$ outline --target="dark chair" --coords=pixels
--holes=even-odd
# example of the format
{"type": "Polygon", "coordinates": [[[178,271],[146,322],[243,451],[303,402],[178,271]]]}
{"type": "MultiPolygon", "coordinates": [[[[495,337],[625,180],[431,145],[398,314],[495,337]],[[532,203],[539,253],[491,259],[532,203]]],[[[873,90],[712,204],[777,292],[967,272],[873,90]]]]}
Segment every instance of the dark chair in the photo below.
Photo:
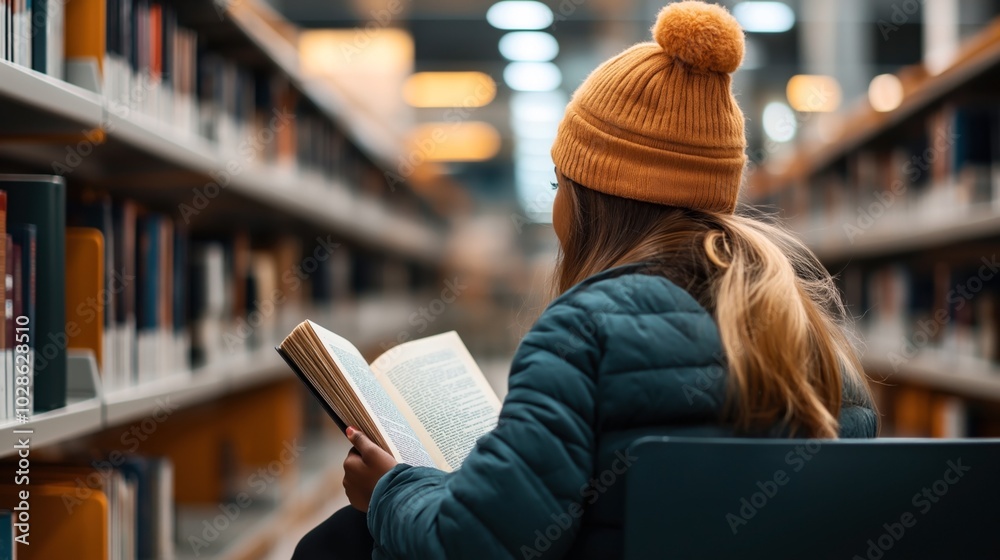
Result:
{"type": "Polygon", "coordinates": [[[819,440],[699,439],[659,437],[639,439],[629,450],[635,458],[626,475],[625,559],[793,559],[836,558],[845,560],[940,559],[1000,559],[1000,440],[931,440],[927,439],[819,440]]]}

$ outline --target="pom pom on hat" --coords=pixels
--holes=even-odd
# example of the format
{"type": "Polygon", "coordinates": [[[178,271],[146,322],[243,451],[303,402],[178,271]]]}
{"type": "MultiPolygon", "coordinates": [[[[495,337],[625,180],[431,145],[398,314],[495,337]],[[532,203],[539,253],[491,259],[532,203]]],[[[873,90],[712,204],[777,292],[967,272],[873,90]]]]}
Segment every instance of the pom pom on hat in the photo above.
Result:
{"type": "Polygon", "coordinates": [[[737,21],[723,6],[697,1],[684,1],[670,4],[662,9],[652,30],[654,39],[663,49],[665,53],[697,70],[731,74],[738,69],[744,57],[744,33],[737,21]]]}

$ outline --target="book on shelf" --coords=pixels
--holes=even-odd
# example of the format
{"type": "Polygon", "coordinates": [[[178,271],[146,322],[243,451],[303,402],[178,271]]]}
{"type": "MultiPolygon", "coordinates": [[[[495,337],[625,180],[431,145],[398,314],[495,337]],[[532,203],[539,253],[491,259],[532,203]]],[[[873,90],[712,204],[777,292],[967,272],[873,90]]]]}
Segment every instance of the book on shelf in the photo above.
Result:
{"type": "Polygon", "coordinates": [[[403,343],[387,351],[369,365],[355,346],[345,339],[309,320],[297,326],[276,349],[340,427],[355,426],[400,462],[418,466],[434,467],[447,471],[457,469],[474,446],[477,440],[495,427],[499,418],[500,402],[458,335],[451,332],[403,343]]]}
{"type": "Polygon", "coordinates": [[[966,265],[923,259],[915,262],[899,261],[863,270],[857,264],[844,278],[845,293],[856,314],[864,316],[861,323],[871,346],[912,357],[926,350],[937,350],[957,362],[963,360],[979,360],[987,363],[1000,361],[1000,308],[997,304],[1000,293],[1000,285],[980,260],[966,265]],[[863,276],[865,288],[861,294],[856,286],[858,276],[863,276]],[[984,270],[991,278],[980,276],[984,270]]]}
{"type": "Polygon", "coordinates": [[[15,512],[8,509],[0,510],[0,560],[16,560],[17,557],[14,536],[15,538],[15,525],[16,521],[15,512]]]}
{"type": "Polygon", "coordinates": [[[8,208],[6,227],[12,231],[17,227],[34,226],[36,234],[35,243],[35,264],[33,276],[35,283],[35,300],[35,322],[32,334],[35,348],[32,397],[35,411],[40,412],[63,407],[66,401],[67,374],[66,355],[67,340],[65,307],[66,289],[65,265],[66,195],[65,182],[62,177],[39,175],[0,175],[0,190],[6,191],[8,208]]]}
{"type": "Polygon", "coordinates": [[[72,333],[68,327],[66,336],[73,336],[68,347],[89,349],[94,353],[99,371],[104,375],[108,369],[105,353],[105,306],[101,304],[105,298],[104,262],[105,258],[104,238],[101,231],[93,228],[69,227],[66,231],[66,272],[72,280],[66,283],[66,309],[67,325],[73,325],[72,333]]]}
{"type": "MultiPolygon", "coordinates": [[[[96,560],[135,558],[145,560],[168,560],[174,558],[174,534],[173,466],[168,458],[131,455],[107,455],[113,459],[88,462],[78,459],[55,462],[33,462],[30,477],[30,506],[33,523],[14,527],[17,558],[46,560],[65,558],[96,560]]],[[[18,505],[24,486],[12,481],[0,485],[0,498],[5,504],[18,505]]],[[[4,461],[2,467],[17,470],[16,463],[4,461]]],[[[0,558],[4,557],[4,538],[0,533],[0,558]]],[[[0,532],[6,531],[3,525],[0,513],[0,532]]]]}
{"type": "Polygon", "coordinates": [[[33,45],[32,36],[32,29],[33,13],[31,0],[4,0],[0,5],[0,49],[0,59],[26,67],[32,67],[32,49],[33,45]]]}
{"type": "Polygon", "coordinates": [[[1000,204],[1000,112],[991,101],[970,96],[947,101],[917,118],[906,121],[883,135],[884,139],[845,153],[823,168],[812,171],[806,179],[789,181],[789,187],[768,195],[762,202],[784,208],[786,215],[794,216],[803,231],[820,227],[832,227],[840,230],[845,222],[866,231],[877,221],[893,221],[897,225],[915,217],[931,222],[952,219],[972,209],[990,209],[1000,204]]]}

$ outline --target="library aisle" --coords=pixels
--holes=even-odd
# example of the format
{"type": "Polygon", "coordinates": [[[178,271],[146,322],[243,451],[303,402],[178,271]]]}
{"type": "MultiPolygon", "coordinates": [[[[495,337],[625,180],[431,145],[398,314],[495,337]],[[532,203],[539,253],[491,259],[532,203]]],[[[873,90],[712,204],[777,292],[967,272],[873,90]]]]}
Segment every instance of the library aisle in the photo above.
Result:
{"type": "MultiPolygon", "coordinates": [[[[550,302],[560,243],[551,225],[557,180],[550,150],[571,95],[598,63],[642,40],[666,0],[211,0],[5,0],[0,2],[0,257],[5,319],[0,320],[0,460],[6,473],[0,485],[0,559],[162,560],[175,559],[274,560],[290,558],[301,536],[345,505],[343,461],[352,447],[329,410],[356,404],[334,391],[365,392],[348,370],[357,365],[396,405],[425,386],[405,387],[402,370],[447,350],[486,379],[478,388],[502,401],[517,344],[550,302]],[[413,341],[456,331],[471,360],[458,347],[412,345],[413,341]],[[320,357],[284,341],[293,330],[326,352],[320,357]],[[339,376],[318,390],[311,368],[339,376]]],[[[1000,438],[1000,103],[1000,0],[792,0],[772,2],[722,0],[745,31],[746,53],[731,82],[747,121],[748,162],[740,200],[792,228],[835,277],[854,321],[849,326],[877,400],[881,437],[1000,438]]],[[[437,448],[433,464],[456,466],[437,448]]]]}

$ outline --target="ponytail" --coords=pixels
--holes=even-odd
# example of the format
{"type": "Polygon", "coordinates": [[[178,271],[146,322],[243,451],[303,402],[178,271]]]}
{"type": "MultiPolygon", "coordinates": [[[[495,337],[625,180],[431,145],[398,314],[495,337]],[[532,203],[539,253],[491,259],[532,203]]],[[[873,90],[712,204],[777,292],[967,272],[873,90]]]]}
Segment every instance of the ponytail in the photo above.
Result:
{"type": "Polygon", "coordinates": [[[652,263],[652,268],[685,289],[716,317],[729,374],[725,419],[743,433],[764,435],[776,426],[783,426],[794,437],[837,438],[838,415],[846,397],[853,404],[872,405],[862,368],[844,322],[848,318],[835,282],[815,257],[799,240],[777,225],[751,216],[709,213],[639,202],[595,192],[564,179],[560,184],[569,200],[570,215],[555,279],[556,292],[562,292],[591,275],[621,265],[641,262],[652,263]]]}

